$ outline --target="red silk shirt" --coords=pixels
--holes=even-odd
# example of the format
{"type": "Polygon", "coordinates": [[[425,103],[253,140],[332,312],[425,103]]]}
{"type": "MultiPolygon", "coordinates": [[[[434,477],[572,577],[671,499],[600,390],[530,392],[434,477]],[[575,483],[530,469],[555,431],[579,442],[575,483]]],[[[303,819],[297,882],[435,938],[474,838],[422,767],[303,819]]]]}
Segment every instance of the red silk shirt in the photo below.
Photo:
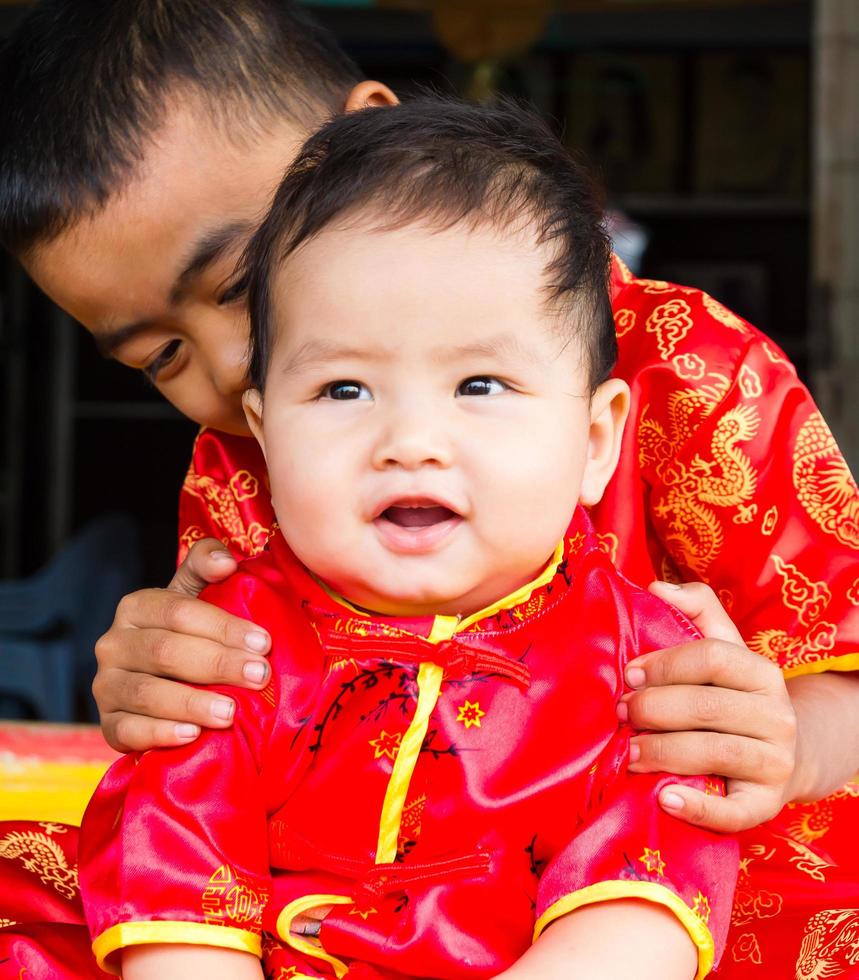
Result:
{"type": "MultiPolygon", "coordinates": [[[[616,375],[630,382],[632,401],[619,466],[601,503],[591,513],[593,524],[620,571],[637,583],[654,580],[704,580],[713,587],[752,650],[777,662],[788,676],[830,669],[859,669],[859,494],[845,462],[806,388],[777,345],[700,290],[634,278],[618,259],[613,260],[612,297],[619,347],[616,375]]],[[[198,438],[180,500],[180,559],[197,538],[215,536],[242,558],[257,553],[264,545],[273,517],[263,458],[255,440],[203,429],[198,438]]]]}
{"type": "MultiPolygon", "coordinates": [[[[204,733],[193,746],[127,756],[114,765],[97,791],[84,820],[81,850],[82,891],[98,960],[111,969],[117,950],[140,943],[200,943],[261,954],[261,932],[276,949],[278,976],[491,977],[512,964],[553,920],[585,904],[625,898],[653,901],[674,912],[699,949],[699,977],[707,974],[727,932],[737,867],[735,842],[670,818],[655,799],[670,777],[627,773],[629,730],[617,722],[615,706],[623,691],[622,666],[636,655],[699,636],[687,619],[616,572],[581,511],[546,571],[535,582],[490,608],[461,621],[452,617],[404,620],[371,618],[330,596],[298,563],[279,534],[272,535],[269,549],[205,595],[208,601],[267,626],[273,638],[273,682],[263,693],[231,690],[238,703],[233,730],[204,733]],[[331,905],[317,940],[290,935],[290,922],[307,909],[331,905]]],[[[722,792],[718,780],[684,779],[710,792],[722,792]]]]}

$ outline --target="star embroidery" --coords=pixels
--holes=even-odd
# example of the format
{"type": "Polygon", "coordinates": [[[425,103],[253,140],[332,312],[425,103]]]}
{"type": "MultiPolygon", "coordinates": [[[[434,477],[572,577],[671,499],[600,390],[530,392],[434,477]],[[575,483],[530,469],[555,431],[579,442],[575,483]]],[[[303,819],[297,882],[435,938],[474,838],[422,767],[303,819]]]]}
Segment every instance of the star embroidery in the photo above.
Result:
{"type": "Polygon", "coordinates": [[[378,760],[385,757],[395,761],[402,739],[402,733],[389,734],[383,729],[378,738],[369,740],[369,744],[374,750],[374,760],[378,760]]]}
{"type": "Polygon", "coordinates": [[[739,872],[741,876],[750,874],[749,865],[752,858],[748,857],[740,859],[739,866],[739,872]]]}
{"type": "Polygon", "coordinates": [[[354,906],[349,910],[348,915],[353,916],[360,916],[366,922],[368,917],[373,914],[377,914],[378,910],[373,907],[366,909],[360,909],[354,906]]]}
{"type": "Polygon", "coordinates": [[[645,846],[644,853],[637,859],[643,863],[649,873],[655,874],[660,877],[663,875],[665,864],[661,857],[660,849],[652,850],[645,846]]]}
{"type": "Polygon", "coordinates": [[[485,716],[486,712],[481,709],[478,702],[471,703],[467,700],[458,709],[457,721],[463,723],[466,729],[473,727],[481,727],[481,723],[480,719],[485,716]]]}
{"type": "Polygon", "coordinates": [[[692,910],[705,924],[708,923],[711,911],[708,898],[702,894],[699,890],[694,902],[692,910]]]}

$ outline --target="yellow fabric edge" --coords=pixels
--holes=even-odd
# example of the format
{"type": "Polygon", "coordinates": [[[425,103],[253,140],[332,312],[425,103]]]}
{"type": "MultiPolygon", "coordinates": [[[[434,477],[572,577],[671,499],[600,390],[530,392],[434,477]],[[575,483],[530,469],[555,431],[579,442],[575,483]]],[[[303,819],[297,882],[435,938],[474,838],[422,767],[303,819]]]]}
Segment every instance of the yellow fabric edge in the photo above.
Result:
{"type": "Polygon", "coordinates": [[[349,897],[340,895],[312,894],[300,897],[287,904],[278,915],[276,926],[278,936],[290,946],[298,951],[327,963],[332,967],[338,980],[345,976],[348,971],[346,964],[325,951],[318,940],[313,942],[303,937],[293,935],[290,931],[291,924],[295,917],[313,908],[330,905],[352,905],[355,901],[349,897]]]}
{"type": "Polygon", "coordinates": [[[437,703],[444,672],[441,666],[428,662],[420,664],[417,677],[418,697],[415,712],[399,746],[388,783],[382,807],[375,864],[387,864],[395,860],[403,810],[409,786],[427,731],[429,719],[437,703]]]}
{"type": "Polygon", "coordinates": [[[528,601],[534,591],[551,582],[564,555],[565,540],[561,539],[547,565],[538,577],[520,588],[487,607],[463,619],[456,628],[456,632],[460,632],[480,620],[491,617],[499,612],[515,607],[528,601]]]}
{"type": "MultiPolygon", "coordinates": [[[[430,637],[430,642],[437,642],[441,639],[449,639],[453,632],[458,632],[483,619],[491,617],[499,612],[516,606],[528,601],[534,591],[549,583],[556,573],[558,567],[564,556],[564,540],[562,539],[558,544],[546,567],[535,579],[492,604],[459,621],[455,617],[437,616],[436,620],[452,620],[456,624],[449,634],[434,640],[430,637]]],[[[369,618],[371,614],[355,606],[328,586],[325,582],[314,575],[313,578],[331,599],[357,616],[369,618]]]]}
{"type": "Polygon", "coordinates": [[[535,942],[550,923],[582,906],[608,901],[624,899],[640,899],[662,905],[674,913],[686,930],[698,950],[698,969],[695,980],[703,980],[712,969],[715,952],[712,935],[708,927],[675,892],[656,882],[630,881],[612,881],[598,882],[563,897],[550,906],[540,917],[535,925],[533,937],[535,942]]]}
{"type": "Polygon", "coordinates": [[[92,942],[92,949],[100,968],[111,974],[120,975],[120,969],[106,963],[107,957],[118,950],[135,945],[152,944],[202,945],[248,952],[261,959],[262,954],[260,937],[255,933],[226,926],[195,922],[171,921],[134,921],[119,923],[107,929],[92,942]]]}
{"type": "Polygon", "coordinates": [[[813,662],[784,669],[782,673],[785,680],[793,677],[821,673],[829,671],[849,672],[855,670],[859,671],[859,653],[852,653],[813,662]]]}

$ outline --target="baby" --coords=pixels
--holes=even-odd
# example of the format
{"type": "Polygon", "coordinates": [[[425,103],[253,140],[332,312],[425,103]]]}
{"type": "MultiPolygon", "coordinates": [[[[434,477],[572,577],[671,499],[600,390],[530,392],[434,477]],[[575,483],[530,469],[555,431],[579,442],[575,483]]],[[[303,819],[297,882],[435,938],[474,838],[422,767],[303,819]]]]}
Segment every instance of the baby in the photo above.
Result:
{"type": "MultiPolygon", "coordinates": [[[[611,565],[582,508],[597,502],[616,465],[628,400],[626,383],[610,377],[616,347],[607,289],[609,248],[590,181],[540,122],[516,107],[479,108],[428,98],[407,105],[338,117],[310,139],[288,172],[247,254],[252,327],[251,389],[244,399],[249,424],[264,450],[278,524],[267,549],[205,598],[270,629],[273,681],[262,694],[238,690],[235,728],[205,733],[191,746],[124,757],[106,775],[85,818],[81,861],[83,892],[99,964],[127,978],[279,978],[555,977],[689,979],[708,974],[725,938],[736,872],[734,843],[665,815],[657,800],[669,777],[627,773],[628,733],[615,716],[627,660],[698,634],[678,613],[622,578],[611,565]]],[[[716,780],[688,780],[719,793],[716,780]]]]}

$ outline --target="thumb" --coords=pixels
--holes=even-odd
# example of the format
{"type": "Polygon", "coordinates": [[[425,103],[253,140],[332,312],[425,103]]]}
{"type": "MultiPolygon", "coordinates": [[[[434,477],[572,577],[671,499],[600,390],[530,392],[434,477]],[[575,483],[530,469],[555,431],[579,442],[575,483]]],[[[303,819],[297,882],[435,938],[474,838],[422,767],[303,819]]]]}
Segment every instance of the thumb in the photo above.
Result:
{"type": "Polygon", "coordinates": [[[221,542],[213,538],[206,538],[195,542],[184,560],[178,568],[167,588],[195,598],[207,585],[222,581],[236,570],[237,561],[224,547],[221,542]]]}
{"type": "Polygon", "coordinates": [[[710,587],[700,582],[691,582],[680,585],[656,580],[649,587],[649,592],[670,603],[687,616],[705,637],[729,642],[738,645],[745,646],[745,641],[710,587]]]}

